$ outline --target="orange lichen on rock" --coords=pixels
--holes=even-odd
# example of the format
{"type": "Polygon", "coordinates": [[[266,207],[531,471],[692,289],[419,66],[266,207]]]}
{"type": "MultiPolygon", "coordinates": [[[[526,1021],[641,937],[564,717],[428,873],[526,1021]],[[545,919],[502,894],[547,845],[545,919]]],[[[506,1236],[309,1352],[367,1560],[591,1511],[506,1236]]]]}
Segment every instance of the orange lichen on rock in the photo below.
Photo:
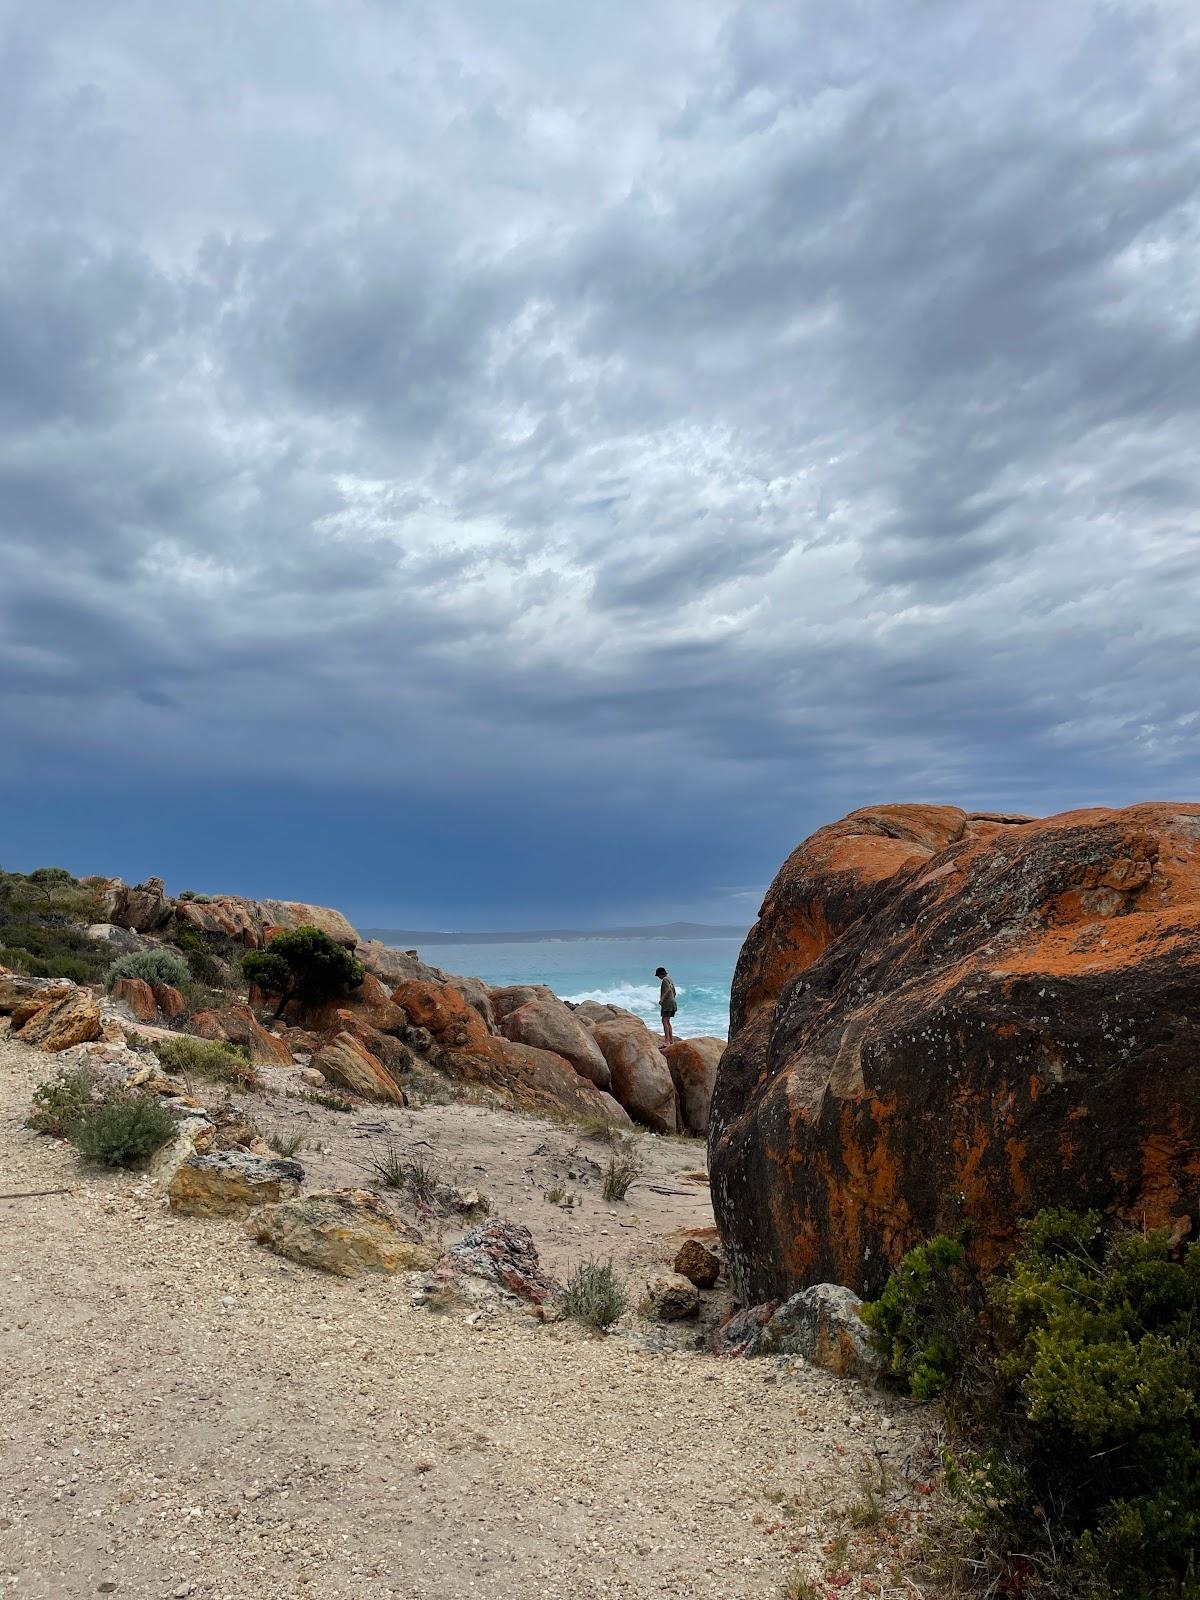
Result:
{"type": "Polygon", "coordinates": [[[775,878],[739,958],[731,1003],[731,1037],[719,1068],[710,1134],[713,1197],[739,1295],[748,1300],[778,1299],[824,1279],[874,1293],[902,1252],[920,1239],[972,1218],[982,1260],[999,1261],[1014,1246],[1021,1218],[1047,1204],[1094,1207],[1139,1224],[1183,1228],[1200,1196],[1200,805],[1154,803],[1117,810],[1091,809],[1043,819],[969,814],[951,807],[885,806],[863,810],[819,832],[793,853],[775,878]]]}

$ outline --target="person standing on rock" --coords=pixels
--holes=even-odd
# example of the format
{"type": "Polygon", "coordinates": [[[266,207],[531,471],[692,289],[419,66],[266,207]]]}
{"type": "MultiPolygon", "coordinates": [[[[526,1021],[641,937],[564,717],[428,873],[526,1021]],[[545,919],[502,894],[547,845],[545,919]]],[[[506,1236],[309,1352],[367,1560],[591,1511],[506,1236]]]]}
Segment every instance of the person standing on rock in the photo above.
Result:
{"type": "Polygon", "coordinates": [[[654,973],[661,980],[660,991],[660,1010],[665,1044],[670,1046],[673,1042],[672,1018],[677,1014],[677,996],[675,987],[665,968],[660,966],[654,973]]]}

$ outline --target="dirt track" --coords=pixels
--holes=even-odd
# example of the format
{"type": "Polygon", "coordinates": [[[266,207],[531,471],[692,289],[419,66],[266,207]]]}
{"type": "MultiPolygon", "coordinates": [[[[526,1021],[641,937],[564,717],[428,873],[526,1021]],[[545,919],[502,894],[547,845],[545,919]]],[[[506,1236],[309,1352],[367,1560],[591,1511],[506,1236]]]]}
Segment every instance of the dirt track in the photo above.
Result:
{"type": "MultiPolygon", "coordinates": [[[[641,1351],[628,1341],[513,1316],[477,1327],[415,1307],[405,1278],[337,1281],[282,1262],[251,1243],[236,1222],[175,1219],[144,1177],[82,1173],[71,1148],[22,1128],[30,1091],[57,1063],[0,1039],[0,1192],[70,1186],[69,1194],[0,1202],[0,1354],[4,1375],[0,1593],[65,1600],[105,1592],[151,1600],[292,1600],[298,1593],[351,1600],[462,1600],[478,1596],[770,1598],[795,1567],[820,1572],[825,1542],[878,1446],[898,1471],[917,1448],[909,1413],[878,1396],[805,1368],[641,1351]],[[784,1525],[775,1501],[793,1500],[784,1525]]],[[[605,1206],[590,1189],[572,1213],[547,1205],[541,1187],[575,1142],[565,1130],[492,1111],[451,1106],[395,1114],[401,1131],[441,1149],[508,1214],[531,1224],[553,1272],[580,1255],[610,1252],[631,1276],[669,1251],[667,1230],[706,1220],[706,1190],[676,1180],[702,1147],[653,1140],[648,1178],[683,1195],[635,1187],[626,1206],[605,1206]]],[[[329,1154],[301,1154],[316,1182],[331,1181],[352,1158],[353,1120],[327,1113],[309,1136],[329,1154]]],[[[875,1576],[879,1594],[913,1594],[912,1586],[875,1576]]],[[[294,1113],[282,1104],[261,1111],[264,1128],[294,1113]]]]}

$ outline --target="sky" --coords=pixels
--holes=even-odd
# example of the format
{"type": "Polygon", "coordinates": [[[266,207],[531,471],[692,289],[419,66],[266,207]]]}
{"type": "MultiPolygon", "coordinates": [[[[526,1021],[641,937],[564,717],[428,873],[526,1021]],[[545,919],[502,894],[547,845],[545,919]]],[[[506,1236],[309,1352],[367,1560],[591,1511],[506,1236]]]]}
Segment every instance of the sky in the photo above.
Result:
{"type": "Polygon", "coordinates": [[[695,918],[749,923],[772,872],[807,832],[859,805],[907,799],[1042,812],[1150,798],[1197,799],[1200,563],[1200,12],[1191,0],[911,0],[609,0],[253,0],[0,0],[0,863],[20,870],[47,863],[194,888],[331,902],[364,924],[477,928],[695,918]]]}

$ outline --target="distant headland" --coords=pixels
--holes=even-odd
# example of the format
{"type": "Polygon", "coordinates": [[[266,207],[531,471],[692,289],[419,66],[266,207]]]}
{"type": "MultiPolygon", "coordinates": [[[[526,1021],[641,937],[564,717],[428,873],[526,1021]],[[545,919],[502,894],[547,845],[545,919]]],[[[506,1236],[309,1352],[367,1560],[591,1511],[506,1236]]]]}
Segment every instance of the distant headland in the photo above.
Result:
{"type": "Polygon", "coordinates": [[[552,929],[478,932],[474,931],[418,930],[390,928],[366,928],[362,930],[363,937],[401,948],[446,944],[486,944],[629,939],[684,940],[730,938],[743,939],[746,933],[745,925],[713,925],[691,922],[673,922],[667,924],[589,929],[552,929]]]}

